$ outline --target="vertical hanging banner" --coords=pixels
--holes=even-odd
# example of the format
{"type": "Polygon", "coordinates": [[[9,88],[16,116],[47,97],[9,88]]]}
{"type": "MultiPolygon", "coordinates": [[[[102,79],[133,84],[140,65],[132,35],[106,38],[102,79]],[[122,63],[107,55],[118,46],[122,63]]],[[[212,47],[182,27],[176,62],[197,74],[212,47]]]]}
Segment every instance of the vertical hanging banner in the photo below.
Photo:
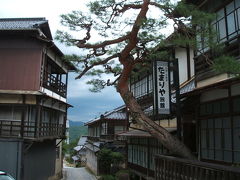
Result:
{"type": "Polygon", "coordinates": [[[170,79],[169,62],[163,61],[155,61],[153,64],[153,76],[154,82],[153,80],[154,94],[154,110],[156,115],[160,115],[162,114],[167,115],[165,114],[170,114],[171,110],[170,109],[170,79]]]}

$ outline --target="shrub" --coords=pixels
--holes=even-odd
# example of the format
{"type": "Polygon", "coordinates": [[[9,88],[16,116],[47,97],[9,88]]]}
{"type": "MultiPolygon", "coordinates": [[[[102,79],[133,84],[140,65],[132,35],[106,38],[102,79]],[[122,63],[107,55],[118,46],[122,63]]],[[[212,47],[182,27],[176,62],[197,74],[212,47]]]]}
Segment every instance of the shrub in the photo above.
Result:
{"type": "Polygon", "coordinates": [[[101,176],[102,177],[98,180],[115,180],[115,177],[111,175],[105,175],[101,176]]]}

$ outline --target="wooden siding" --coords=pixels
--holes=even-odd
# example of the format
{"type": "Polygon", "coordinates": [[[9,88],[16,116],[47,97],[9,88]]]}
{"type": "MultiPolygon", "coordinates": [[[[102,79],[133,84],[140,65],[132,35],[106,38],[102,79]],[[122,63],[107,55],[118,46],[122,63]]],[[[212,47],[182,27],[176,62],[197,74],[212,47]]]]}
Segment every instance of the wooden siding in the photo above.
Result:
{"type": "Polygon", "coordinates": [[[20,49],[9,48],[5,49],[0,49],[0,89],[3,90],[36,90],[36,91],[40,89],[40,78],[41,62],[42,56],[41,49],[20,49]]]}

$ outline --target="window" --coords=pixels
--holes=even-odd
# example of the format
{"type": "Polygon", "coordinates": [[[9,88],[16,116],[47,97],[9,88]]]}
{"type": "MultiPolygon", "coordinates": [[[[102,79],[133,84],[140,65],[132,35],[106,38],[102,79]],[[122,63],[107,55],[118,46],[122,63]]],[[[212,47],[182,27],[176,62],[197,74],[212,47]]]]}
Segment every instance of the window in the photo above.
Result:
{"type": "Polygon", "coordinates": [[[148,163],[151,170],[154,170],[154,156],[157,154],[162,154],[167,152],[167,151],[162,145],[160,142],[153,138],[130,138],[128,144],[128,162],[131,163],[136,164],[145,168],[148,168],[148,163]]]}
{"type": "Polygon", "coordinates": [[[0,120],[14,120],[21,121],[23,108],[18,106],[1,106],[0,109],[0,120]]]}
{"type": "Polygon", "coordinates": [[[115,134],[125,131],[125,127],[123,126],[115,126],[114,128],[115,134]]]}
{"type": "Polygon", "coordinates": [[[214,39],[209,39],[208,37],[209,31],[212,31],[217,34],[216,42],[221,43],[227,41],[235,41],[234,37],[236,37],[239,33],[240,35],[240,4],[239,0],[234,0],[223,8],[217,11],[216,14],[216,19],[211,23],[211,30],[210,30],[210,26],[206,25],[204,26],[206,27],[198,27],[197,43],[198,45],[198,54],[200,54],[208,50],[209,48],[208,41],[211,40],[211,41],[214,39]]]}
{"type": "Polygon", "coordinates": [[[200,135],[201,139],[200,143],[201,153],[201,158],[232,163],[240,163],[240,126],[239,103],[240,99],[238,95],[238,97],[232,97],[233,112],[236,114],[230,113],[229,106],[229,100],[225,99],[213,102],[209,102],[201,105],[200,108],[200,117],[201,115],[200,124],[200,135]]]}
{"type": "Polygon", "coordinates": [[[131,92],[133,93],[134,97],[138,98],[148,94],[152,92],[152,75],[149,75],[144,78],[132,84],[131,85],[131,92]]]}
{"type": "Polygon", "coordinates": [[[102,123],[102,127],[101,132],[102,135],[106,135],[107,133],[107,123],[102,123]]]}

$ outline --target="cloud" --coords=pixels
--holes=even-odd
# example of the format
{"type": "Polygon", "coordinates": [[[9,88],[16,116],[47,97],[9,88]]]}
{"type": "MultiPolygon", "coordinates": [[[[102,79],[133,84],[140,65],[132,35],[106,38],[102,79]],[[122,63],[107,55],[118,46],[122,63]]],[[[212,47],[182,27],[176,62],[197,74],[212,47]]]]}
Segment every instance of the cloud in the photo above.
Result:
{"type": "Polygon", "coordinates": [[[110,111],[117,107],[118,107],[124,104],[120,97],[117,93],[110,93],[110,91],[107,95],[102,93],[98,93],[100,94],[94,96],[93,97],[91,93],[88,94],[90,95],[85,97],[69,98],[69,103],[73,105],[75,107],[73,108],[69,108],[68,115],[69,113],[68,119],[76,121],[81,121],[86,122],[98,117],[103,113],[107,111],[110,111]]]}
{"type": "MultiPolygon", "coordinates": [[[[68,119],[76,121],[81,121],[86,122],[98,117],[103,113],[107,111],[110,111],[117,107],[118,107],[124,104],[119,94],[114,87],[108,87],[104,89],[101,93],[93,93],[88,90],[90,86],[86,85],[86,81],[92,78],[90,77],[84,77],[79,80],[75,80],[74,78],[78,75],[74,73],[70,73],[72,74],[69,74],[68,95],[68,103],[69,103],[74,106],[74,108],[70,108],[68,112],[68,119]]],[[[104,77],[107,78],[107,76],[104,77]]]]}

